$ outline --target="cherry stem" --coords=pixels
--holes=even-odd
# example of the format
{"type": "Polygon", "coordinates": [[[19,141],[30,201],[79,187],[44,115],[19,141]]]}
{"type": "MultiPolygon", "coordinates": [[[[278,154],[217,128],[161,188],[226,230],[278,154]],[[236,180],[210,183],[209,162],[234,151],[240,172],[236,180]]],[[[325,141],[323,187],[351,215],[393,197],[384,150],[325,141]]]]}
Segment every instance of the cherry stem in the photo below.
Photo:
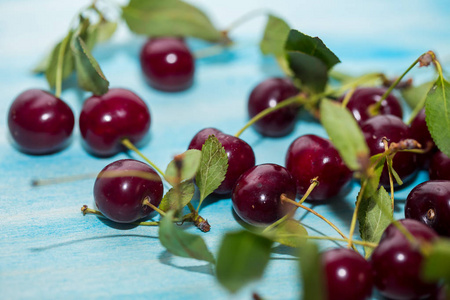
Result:
{"type": "Polygon", "coordinates": [[[64,58],[64,54],[66,50],[69,39],[69,35],[67,35],[63,40],[61,43],[58,54],[57,63],[56,75],[55,82],[55,96],[60,99],[62,88],[62,78],[63,74],[64,58]]]}
{"type": "Polygon", "coordinates": [[[121,142],[124,146],[130,150],[134,151],[136,153],[150,165],[164,178],[165,178],[165,176],[164,172],[151,161],[139,150],[135,146],[128,138],[124,138],[121,142]]]}
{"type": "Polygon", "coordinates": [[[143,200],[142,205],[148,206],[157,212],[162,216],[164,217],[166,214],[166,213],[154,205],[149,201],[148,197],[147,197],[143,200]]]}
{"type": "Polygon", "coordinates": [[[352,87],[346,94],[342,102],[342,107],[346,107],[349,101],[356,89],[356,87],[352,87]]]}
{"type": "Polygon", "coordinates": [[[359,193],[358,194],[357,200],[356,203],[351,222],[350,230],[349,234],[348,245],[347,247],[349,248],[353,247],[353,237],[356,225],[356,222],[360,204],[366,187],[367,185],[368,179],[364,180],[359,193]]]}
{"type": "MultiPolygon", "coordinates": [[[[93,214],[106,218],[101,212],[90,208],[89,209],[87,205],[83,205],[81,209],[83,215],[89,214],[93,214]]],[[[154,221],[156,222],[135,222],[131,223],[134,224],[142,226],[158,226],[159,224],[159,222],[154,221]]]]}
{"type": "MultiPolygon", "coordinates": [[[[318,217],[324,221],[334,229],[337,233],[341,235],[343,239],[348,240],[348,238],[343,234],[341,230],[330,221],[326,218],[312,209],[305,206],[290,199],[283,194],[280,197],[283,202],[289,203],[297,206],[313,214],[318,217]]],[[[355,247],[353,245],[354,250],[357,251],[355,247]]]]}
{"type": "MultiPolygon", "coordinates": [[[[301,204],[306,200],[317,185],[319,185],[318,177],[319,176],[315,177],[309,182],[311,183],[307,190],[298,203],[301,204]]],[[[282,198],[284,194],[280,196],[282,198]]]]}
{"type": "MultiPolygon", "coordinates": [[[[330,240],[335,241],[348,242],[348,239],[344,238],[325,237],[321,236],[305,236],[304,238],[308,239],[321,240],[330,240]]],[[[353,244],[365,246],[365,247],[376,248],[378,245],[379,244],[365,241],[360,241],[356,240],[351,242],[353,243],[353,244]]]]}
{"type": "Polygon", "coordinates": [[[295,104],[303,104],[307,99],[299,95],[292,97],[282,101],[283,102],[279,102],[276,106],[268,108],[262,111],[256,115],[250,120],[249,119],[248,123],[235,134],[235,137],[239,137],[246,129],[255,123],[269,114],[275,111],[290,105],[295,104]]]}
{"type": "Polygon", "coordinates": [[[264,14],[269,14],[269,10],[268,12],[266,9],[260,9],[252,11],[251,11],[245,14],[234,21],[224,30],[222,32],[226,35],[228,35],[229,32],[255,17],[257,17],[264,14]]]}

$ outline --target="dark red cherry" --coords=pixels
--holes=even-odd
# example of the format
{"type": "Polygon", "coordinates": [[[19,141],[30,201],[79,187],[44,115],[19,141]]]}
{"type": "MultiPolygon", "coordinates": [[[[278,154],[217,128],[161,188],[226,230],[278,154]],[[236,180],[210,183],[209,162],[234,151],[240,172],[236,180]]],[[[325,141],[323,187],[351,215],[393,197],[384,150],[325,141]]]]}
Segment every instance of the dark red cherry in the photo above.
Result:
{"type": "MultiPolygon", "coordinates": [[[[269,78],[256,86],[251,93],[248,102],[248,109],[249,117],[252,118],[265,109],[276,106],[279,103],[299,93],[299,91],[288,78],[269,78]]],[[[279,137],[284,136],[291,132],[294,128],[297,116],[300,107],[294,104],[271,113],[260,120],[253,125],[256,130],[263,135],[273,137],[279,137]]]]}
{"type": "Polygon", "coordinates": [[[141,68],[148,83],[154,88],[165,91],[178,91],[186,89],[192,85],[193,81],[195,67],[194,58],[183,39],[171,37],[154,38],[147,41],[144,45],[141,51],[140,58],[141,68]]]}
{"type": "Polygon", "coordinates": [[[297,186],[297,193],[299,197],[305,194],[310,185],[313,178],[318,177],[319,184],[312,192],[307,200],[324,200],[338,195],[348,184],[352,177],[352,172],[347,168],[333,144],[329,140],[313,135],[305,135],[298,138],[292,143],[288,149],[286,157],[286,167],[296,180],[297,186]]]}
{"type": "MultiPolygon", "coordinates": [[[[385,151],[383,140],[385,136],[388,140],[388,144],[406,139],[410,139],[411,137],[408,127],[404,124],[402,120],[395,116],[389,115],[381,115],[369,119],[363,123],[361,128],[364,134],[368,146],[370,150],[370,155],[374,155],[385,151]]],[[[407,181],[413,177],[417,170],[417,156],[413,153],[399,152],[394,156],[393,163],[393,167],[403,181],[407,181]]],[[[386,187],[389,187],[389,177],[387,167],[384,167],[379,183],[386,187]]],[[[393,179],[394,184],[397,182],[393,179]]]]}
{"type": "Polygon", "coordinates": [[[158,174],[149,166],[142,162],[131,159],[122,159],[114,162],[106,166],[99,174],[94,185],[94,197],[96,205],[100,212],[110,220],[121,223],[130,223],[146,217],[153,211],[149,206],[143,205],[143,201],[147,200],[155,206],[159,206],[163,195],[163,184],[158,174]],[[153,179],[143,178],[138,172],[154,177],[153,179]]]}
{"type": "Polygon", "coordinates": [[[68,105],[60,99],[45,91],[37,89],[30,89],[18,95],[11,105],[8,115],[8,126],[12,137],[17,144],[20,150],[30,154],[48,154],[60,150],[66,146],[72,133],[74,125],[74,116],[72,111],[68,105]]]}
{"type": "MultiPolygon", "coordinates": [[[[383,234],[379,244],[373,252],[370,260],[373,272],[375,286],[377,287],[381,294],[390,299],[420,299],[428,296],[435,292],[438,284],[425,282],[421,277],[421,273],[423,256],[419,250],[413,247],[401,232],[392,224],[387,227],[383,234]]],[[[415,220],[409,219],[404,219],[399,222],[418,240],[424,242],[433,242],[438,236],[432,229],[421,223],[415,220]]]]}
{"type": "Polygon", "coordinates": [[[442,152],[438,151],[438,152],[434,154],[430,162],[429,171],[429,173],[430,179],[435,180],[441,179],[442,180],[450,180],[450,158],[442,152]]]}
{"type": "Polygon", "coordinates": [[[143,100],[131,91],[126,89],[117,88],[109,90],[106,94],[99,96],[93,95],[84,102],[79,121],[80,131],[86,147],[88,151],[97,156],[110,156],[116,154],[124,149],[121,143],[122,139],[127,138],[134,144],[138,143],[147,135],[151,121],[149,109],[143,100]]]}
{"type": "MultiPolygon", "coordinates": [[[[361,123],[372,117],[368,110],[370,106],[376,103],[380,100],[386,89],[382,88],[369,87],[367,88],[360,88],[356,89],[350,98],[347,107],[352,113],[358,123],[362,124],[361,123]]],[[[402,118],[403,115],[401,106],[397,98],[394,95],[390,94],[382,103],[379,112],[380,115],[393,115],[402,118]]],[[[341,96],[340,101],[342,101],[345,96],[341,96]]]]}
{"type": "Polygon", "coordinates": [[[421,168],[427,169],[429,165],[431,159],[433,155],[437,151],[433,140],[426,124],[425,117],[426,117],[425,113],[425,109],[422,109],[413,120],[410,126],[410,130],[411,138],[417,141],[421,144],[423,149],[430,148],[429,152],[425,154],[421,154],[417,155],[418,166],[423,167],[421,168]]]}
{"type": "Polygon", "coordinates": [[[215,135],[224,148],[228,158],[228,169],[224,180],[221,184],[215,191],[216,194],[225,195],[230,195],[237,180],[243,173],[255,165],[255,156],[251,146],[241,139],[231,135],[225,134],[218,130],[213,128],[207,128],[198,132],[191,141],[188,149],[196,149],[201,150],[203,144],[210,135],[215,135]]]}
{"type": "Polygon", "coordinates": [[[327,290],[328,300],[360,300],[369,299],[372,292],[373,282],[371,266],[361,255],[351,249],[343,248],[339,248],[335,249],[329,250],[322,254],[321,259],[325,277],[325,285],[327,290]]]}
{"type": "Polygon", "coordinates": [[[289,199],[295,199],[296,195],[296,184],[294,179],[287,169],[281,166],[274,164],[261,164],[253,167],[241,175],[235,185],[232,194],[233,207],[237,215],[246,222],[253,225],[267,225],[272,223],[284,216],[289,210],[294,208],[291,205],[283,204],[280,198],[281,194],[285,194],[289,199]]]}
{"type": "Polygon", "coordinates": [[[408,218],[414,219],[423,223],[436,231],[439,235],[448,236],[450,237],[450,181],[446,180],[430,180],[418,185],[412,189],[407,198],[405,206],[405,217],[408,218]]]}

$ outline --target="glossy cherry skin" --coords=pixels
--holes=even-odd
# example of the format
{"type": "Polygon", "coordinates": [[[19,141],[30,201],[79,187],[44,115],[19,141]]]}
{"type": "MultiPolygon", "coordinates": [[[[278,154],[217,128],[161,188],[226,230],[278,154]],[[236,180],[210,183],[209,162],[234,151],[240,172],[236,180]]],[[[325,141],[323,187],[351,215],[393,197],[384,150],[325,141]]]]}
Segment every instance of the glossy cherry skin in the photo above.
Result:
{"type": "Polygon", "coordinates": [[[410,133],[412,138],[420,143],[423,150],[430,146],[430,151],[424,154],[418,154],[417,156],[418,166],[427,169],[429,165],[431,159],[434,154],[437,150],[433,140],[426,124],[426,120],[425,109],[422,109],[412,121],[410,127],[410,133]]]}
{"type": "MultiPolygon", "coordinates": [[[[435,292],[438,284],[425,282],[420,276],[422,265],[423,257],[419,250],[414,248],[401,232],[392,224],[387,227],[380,240],[379,244],[374,250],[370,260],[373,272],[375,286],[377,287],[381,294],[390,299],[419,299],[427,296],[435,292]]],[[[409,219],[399,220],[403,226],[419,241],[431,242],[435,240],[438,236],[432,229],[421,223],[415,220],[409,219]]]]}
{"type": "Polygon", "coordinates": [[[251,225],[262,226],[270,224],[284,216],[290,210],[294,208],[291,205],[283,203],[280,199],[281,194],[285,194],[289,199],[295,199],[296,195],[296,184],[294,179],[287,169],[281,166],[274,164],[263,164],[255,166],[244,173],[240,176],[235,185],[232,194],[233,208],[237,215],[243,220],[251,225]]]}
{"type": "Polygon", "coordinates": [[[321,260],[324,271],[325,281],[327,292],[327,300],[360,300],[369,299],[372,292],[373,285],[372,270],[369,262],[364,259],[361,255],[351,249],[343,248],[337,248],[322,253],[321,260]]]}
{"type": "MultiPolygon", "coordinates": [[[[386,89],[382,88],[369,87],[367,88],[360,88],[356,89],[350,98],[347,107],[350,110],[357,121],[360,124],[365,121],[372,117],[368,110],[369,107],[379,101],[384,93],[385,93],[386,89]]],[[[389,93],[389,96],[383,101],[379,111],[379,115],[393,115],[402,118],[403,115],[401,106],[397,98],[393,95],[389,93]]],[[[340,98],[341,102],[345,96],[344,96],[340,98]]]]}
{"type": "Polygon", "coordinates": [[[450,158],[442,152],[438,151],[438,152],[434,154],[431,160],[429,168],[429,173],[430,179],[435,180],[441,179],[442,180],[450,180],[450,158]]]}
{"type": "MultiPolygon", "coordinates": [[[[249,118],[252,118],[262,111],[268,108],[273,107],[285,100],[296,95],[300,92],[288,78],[269,78],[256,86],[252,91],[249,97],[248,104],[248,110],[249,118]]],[[[285,136],[294,129],[299,109],[299,106],[295,105],[291,105],[271,113],[260,120],[253,125],[256,130],[264,136],[275,137],[285,136]]]]}
{"type": "Polygon", "coordinates": [[[423,223],[434,230],[440,235],[446,236],[450,237],[450,180],[431,180],[421,183],[412,189],[407,198],[405,206],[405,217],[408,218],[414,219],[423,223]]]}
{"type": "Polygon", "coordinates": [[[161,179],[154,169],[142,162],[131,159],[122,159],[114,162],[106,166],[99,174],[94,185],[94,197],[96,205],[99,210],[104,216],[113,221],[120,223],[130,223],[146,217],[153,211],[150,207],[142,204],[145,199],[157,207],[161,202],[163,194],[163,185],[161,179]],[[154,179],[141,178],[136,175],[136,171],[154,176],[154,179]],[[110,175],[119,174],[123,174],[122,176],[113,177],[110,175]]]}
{"type": "Polygon", "coordinates": [[[116,88],[109,90],[106,94],[99,96],[92,96],[85,100],[79,119],[80,131],[86,147],[88,151],[97,156],[111,156],[123,150],[124,148],[121,143],[122,139],[127,138],[134,144],[138,144],[147,134],[150,126],[151,120],[149,109],[143,100],[131,91],[126,89],[116,88]]]}
{"type": "Polygon", "coordinates": [[[254,166],[255,166],[255,156],[251,146],[241,139],[224,133],[214,128],[207,128],[200,131],[194,136],[189,145],[188,149],[195,149],[200,150],[206,140],[210,135],[214,135],[222,145],[228,157],[228,168],[224,180],[221,184],[215,191],[216,194],[223,195],[231,195],[232,190],[238,178],[246,171],[254,166]]]}
{"type": "Polygon", "coordinates": [[[313,135],[305,135],[298,138],[289,146],[286,157],[286,167],[296,180],[297,186],[297,193],[299,197],[305,194],[310,185],[313,178],[318,177],[319,185],[315,187],[307,200],[325,200],[338,195],[349,183],[352,177],[352,173],[346,166],[342,160],[333,144],[329,140],[313,135]]]}
{"type": "Polygon", "coordinates": [[[45,91],[37,89],[30,89],[18,95],[11,105],[8,115],[8,126],[12,137],[21,151],[31,154],[48,154],[60,150],[66,146],[72,133],[74,126],[74,114],[68,105],[60,99],[45,91]]]}
{"type": "Polygon", "coordinates": [[[194,57],[182,38],[166,37],[164,38],[155,38],[147,41],[142,48],[140,58],[141,67],[144,75],[148,83],[154,88],[165,91],[180,91],[189,88],[193,82],[195,68],[194,57]]]}
{"type": "MultiPolygon", "coordinates": [[[[397,117],[390,115],[381,115],[371,118],[363,123],[361,128],[364,134],[368,146],[370,150],[370,155],[374,155],[385,151],[383,140],[383,136],[389,140],[388,144],[406,139],[410,139],[411,137],[408,127],[404,124],[402,120],[397,117]]],[[[393,163],[393,167],[401,179],[406,182],[413,177],[417,170],[417,155],[413,153],[399,152],[394,156],[393,163]]],[[[385,187],[389,187],[389,176],[387,166],[385,166],[379,182],[385,187]]],[[[395,185],[396,183],[395,178],[393,180],[395,185]]]]}

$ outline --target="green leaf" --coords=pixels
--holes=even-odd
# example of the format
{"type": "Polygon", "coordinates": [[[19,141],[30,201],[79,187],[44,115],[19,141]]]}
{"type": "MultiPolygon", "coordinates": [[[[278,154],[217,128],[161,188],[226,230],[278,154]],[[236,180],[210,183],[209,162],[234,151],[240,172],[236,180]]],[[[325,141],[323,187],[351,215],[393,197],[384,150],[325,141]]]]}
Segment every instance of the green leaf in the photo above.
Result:
{"type": "Polygon", "coordinates": [[[81,88],[87,91],[91,91],[96,95],[101,95],[107,92],[109,84],[108,80],[106,79],[97,62],[88,49],[84,41],[79,36],[75,36],[72,42],[72,48],[73,54],[75,58],[75,65],[77,73],[78,83],[81,88]]]}
{"type": "MultiPolygon", "coordinates": [[[[201,160],[201,150],[191,149],[180,155],[181,159],[181,181],[194,178],[199,168],[201,160]]],[[[174,160],[172,160],[167,167],[165,174],[167,180],[172,186],[176,184],[177,180],[177,168],[174,160]]]]}
{"type": "Polygon", "coordinates": [[[219,283],[232,293],[234,293],[250,282],[258,279],[262,277],[265,268],[269,260],[271,251],[272,241],[266,238],[247,231],[238,231],[240,232],[227,233],[222,241],[217,258],[216,275],[219,283]]]}
{"type": "Polygon", "coordinates": [[[317,300],[323,300],[327,299],[326,295],[326,291],[324,281],[325,279],[321,262],[321,256],[320,256],[317,244],[309,242],[301,248],[300,255],[300,268],[302,281],[303,293],[303,299],[308,300],[312,299],[317,300]]]}
{"type": "Polygon", "coordinates": [[[425,100],[429,91],[433,86],[435,82],[426,82],[422,84],[417,86],[412,86],[407,88],[401,89],[401,94],[403,98],[410,108],[414,109],[418,107],[420,107],[419,112],[425,103],[425,100]]]}
{"type": "Polygon", "coordinates": [[[394,179],[397,183],[399,185],[403,185],[403,182],[398,174],[395,170],[393,166],[393,158],[391,157],[390,156],[387,160],[388,169],[389,171],[392,175],[394,179]]]}
{"type": "Polygon", "coordinates": [[[278,58],[284,56],[285,54],[284,46],[286,42],[290,29],[289,25],[282,19],[270,14],[269,13],[267,23],[265,28],[264,35],[260,43],[260,48],[261,52],[265,55],[273,55],[278,58]]]}
{"type": "Polygon", "coordinates": [[[426,101],[426,122],[431,135],[435,143],[440,150],[448,156],[450,156],[450,83],[440,76],[434,86],[428,93],[426,101]]]}
{"type": "Polygon", "coordinates": [[[95,37],[95,41],[94,44],[97,43],[102,43],[107,41],[112,37],[115,32],[117,28],[117,23],[108,21],[108,20],[103,19],[98,22],[98,23],[94,25],[89,27],[89,35],[93,35],[95,37]]]}
{"type": "Polygon", "coordinates": [[[372,176],[369,178],[363,178],[363,180],[368,180],[368,181],[365,188],[363,198],[367,198],[372,197],[378,189],[381,176],[383,169],[385,165],[386,159],[385,157],[382,157],[383,153],[382,153],[374,155],[370,159],[370,161],[371,165],[375,164],[372,176]]]}
{"type": "Polygon", "coordinates": [[[434,281],[443,280],[450,286],[450,239],[441,238],[431,245],[431,251],[428,256],[426,256],[422,266],[422,274],[424,278],[430,281],[434,281]]]}
{"type": "Polygon", "coordinates": [[[71,75],[74,70],[74,59],[69,43],[67,42],[71,40],[74,33],[73,31],[70,31],[63,41],[57,44],[51,53],[49,57],[48,64],[45,71],[46,78],[48,83],[51,88],[55,87],[56,83],[56,76],[58,63],[58,59],[61,46],[64,40],[66,40],[66,46],[64,50],[62,79],[64,80],[71,75]]]}
{"type": "Polygon", "coordinates": [[[200,192],[200,205],[205,198],[220,186],[225,177],[228,167],[228,157],[222,145],[214,135],[210,135],[202,146],[200,167],[196,177],[196,183],[200,192]]]}
{"type": "MultiPolygon", "coordinates": [[[[393,212],[391,200],[385,189],[381,186],[375,194],[368,198],[362,198],[358,213],[358,217],[360,233],[362,240],[374,243],[378,243],[384,231],[389,224],[391,224],[393,217],[393,212]]],[[[369,247],[364,247],[365,249],[366,259],[373,252],[373,248],[369,247]]]]}
{"type": "Polygon", "coordinates": [[[197,8],[187,3],[177,0],[131,0],[128,5],[122,8],[123,13],[123,17],[131,31],[151,37],[172,36],[187,36],[194,37],[212,42],[219,42],[224,38],[220,30],[216,29],[208,17],[201,11],[197,8]]]}
{"type": "Polygon", "coordinates": [[[338,103],[323,99],[321,102],[320,108],[321,122],[346,165],[352,170],[360,170],[362,159],[366,160],[369,155],[369,150],[362,132],[356,121],[350,111],[338,103]]]}
{"type": "Polygon", "coordinates": [[[286,245],[290,247],[302,247],[305,243],[306,239],[305,238],[308,234],[305,228],[296,220],[289,219],[277,226],[274,231],[274,236],[273,240],[281,244],[286,245]]]}
{"type": "Polygon", "coordinates": [[[176,226],[173,222],[174,218],[173,219],[174,211],[168,211],[161,221],[159,228],[159,238],[162,245],[172,254],[183,257],[206,261],[211,263],[215,263],[214,257],[207,247],[204,241],[200,236],[188,233],[176,226]]]}
{"type": "Polygon", "coordinates": [[[176,188],[171,188],[164,196],[159,206],[162,211],[166,212],[170,210],[174,210],[177,211],[187,205],[192,199],[194,195],[195,191],[195,184],[191,181],[183,181],[179,186],[179,194],[178,196],[176,188]]]}

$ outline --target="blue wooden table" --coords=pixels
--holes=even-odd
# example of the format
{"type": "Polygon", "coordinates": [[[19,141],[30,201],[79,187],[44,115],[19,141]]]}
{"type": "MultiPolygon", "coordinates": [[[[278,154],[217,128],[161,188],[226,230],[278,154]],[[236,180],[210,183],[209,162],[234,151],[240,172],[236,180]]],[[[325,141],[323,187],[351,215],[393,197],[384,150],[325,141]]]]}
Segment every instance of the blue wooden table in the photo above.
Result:
{"type": "MultiPolygon", "coordinates": [[[[94,216],[83,216],[79,209],[84,204],[93,205],[93,179],[36,188],[30,186],[31,179],[56,177],[99,172],[106,164],[118,159],[138,156],[124,153],[105,159],[89,156],[81,147],[79,129],[75,129],[72,144],[64,151],[48,156],[30,156],[17,151],[9,141],[6,120],[8,108],[15,97],[27,88],[48,88],[44,77],[33,75],[30,71],[52,44],[64,35],[75,12],[89,1],[25,0],[0,0],[0,7],[0,209],[0,299],[74,299],[101,298],[192,299],[200,297],[207,299],[250,299],[253,291],[268,299],[297,299],[301,292],[294,250],[277,245],[263,279],[232,296],[217,284],[211,266],[202,262],[172,256],[159,244],[157,228],[117,226],[94,216]]],[[[149,106],[152,114],[151,139],[141,151],[163,169],[174,155],[184,151],[195,133],[205,127],[215,127],[233,135],[247,121],[246,102],[251,89],[264,78],[282,75],[274,60],[259,53],[257,45],[265,19],[260,17],[231,32],[237,46],[219,55],[198,60],[194,85],[188,91],[172,94],[155,91],[146,85],[140,73],[138,53],[145,39],[131,34],[122,23],[113,40],[97,47],[94,53],[112,87],[127,87],[140,95],[149,106]]],[[[337,69],[360,74],[367,71],[381,71],[393,76],[400,74],[414,59],[427,50],[435,50],[446,66],[450,60],[450,9],[445,0],[437,1],[406,0],[402,1],[301,1],[295,0],[267,1],[214,1],[199,0],[191,2],[204,8],[222,29],[243,13],[260,8],[270,9],[287,20],[292,27],[310,35],[319,36],[344,61],[337,69]]],[[[326,136],[325,130],[309,118],[302,118],[293,133],[286,137],[277,139],[262,138],[251,128],[241,136],[254,148],[257,163],[284,163],[285,152],[295,137],[309,133],[326,136]]],[[[224,232],[242,229],[232,213],[230,200],[210,198],[205,201],[201,214],[209,220],[212,226],[211,232],[202,235],[210,248],[215,254],[224,232]]],[[[328,203],[315,205],[314,209],[328,217],[347,233],[359,185],[355,183],[347,197],[328,203]]],[[[72,78],[65,84],[62,96],[78,116],[83,101],[88,95],[75,88],[75,82],[72,78]]],[[[298,216],[311,234],[336,235],[331,228],[315,217],[298,210],[298,216]]],[[[421,172],[414,183],[397,192],[396,216],[402,218],[404,199],[414,185],[427,179],[427,174],[421,172]]],[[[430,70],[414,70],[412,74],[420,81],[432,75],[430,70]]],[[[206,45],[189,39],[189,44],[195,51],[206,45]]],[[[321,243],[323,248],[337,247],[333,242],[321,243]]],[[[185,226],[189,232],[200,233],[196,228],[185,226]]]]}

